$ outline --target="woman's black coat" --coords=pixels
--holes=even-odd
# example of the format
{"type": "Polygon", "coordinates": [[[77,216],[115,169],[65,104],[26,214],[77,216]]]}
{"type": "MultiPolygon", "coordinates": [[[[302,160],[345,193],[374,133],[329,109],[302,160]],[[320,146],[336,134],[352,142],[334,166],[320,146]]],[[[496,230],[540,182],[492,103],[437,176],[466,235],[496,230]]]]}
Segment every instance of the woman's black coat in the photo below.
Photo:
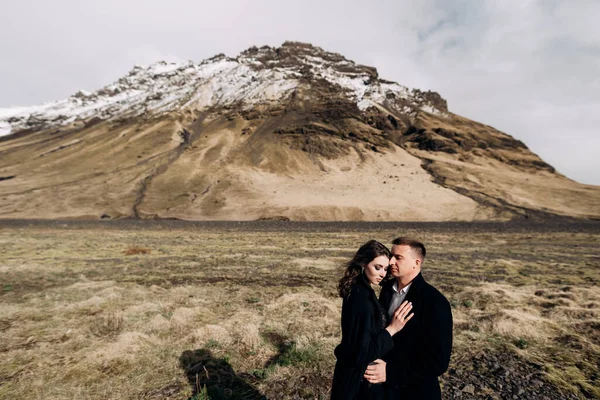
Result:
{"type": "Polygon", "coordinates": [[[342,343],[335,348],[335,355],[337,359],[334,373],[331,396],[332,400],[344,399],[350,400],[354,399],[359,391],[368,363],[382,357],[393,348],[393,339],[385,328],[386,315],[372,289],[364,276],[360,275],[352,287],[349,297],[343,300],[341,321],[342,327],[342,343]]]}

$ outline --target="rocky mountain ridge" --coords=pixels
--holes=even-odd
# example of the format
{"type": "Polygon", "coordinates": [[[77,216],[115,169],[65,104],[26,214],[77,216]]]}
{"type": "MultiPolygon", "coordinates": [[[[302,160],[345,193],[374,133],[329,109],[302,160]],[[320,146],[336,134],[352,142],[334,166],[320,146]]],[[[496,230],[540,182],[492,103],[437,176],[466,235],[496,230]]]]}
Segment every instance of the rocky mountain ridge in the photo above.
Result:
{"type": "Polygon", "coordinates": [[[203,220],[291,219],[296,220],[500,220],[516,218],[600,218],[600,187],[583,185],[563,177],[516,139],[489,126],[453,114],[440,94],[408,88],[380,78],[375,68],[355,64],[344,57],[305,43],[287,42],[280,47],[253,47],[232,58],[221,54],[199,63],[157,63],[147,67],[135,67],[125,77],[95,92],[79,92],[65,100],[34,107],[0,110],[0,181],[0,218],[169,218],[203,220]]]}
{"type": "Polygon", "coordinates": [[[234,58],[220,54],[199,63],[192,62],[176,63],[159,62],[146,67],[136,66],[127,75],[95,92],[79,91],[65,100],[47,103],[40,106],[0,109],[0,136],[9,134],[62,126],[78,122],[82,123],[91,118],[103,120],[143,117],[150,113],[155,117],[167,113],[189,108],[202,111],[219,107],[238,107],[247,110],[257,107],[275,105],[304,83],[319,81],[332,85],[355,100],[359,109],[363,110],[376,103],[393,101],[407,112],[420,107],[432,112],[447,112],[446,102],[436,93],[409,89],[396,83],[379,79],[376,68],[356,64],[335,53],[330,53],[309,44],[286,42],[279,49],[267,46],[250,48],[234,58]]]}

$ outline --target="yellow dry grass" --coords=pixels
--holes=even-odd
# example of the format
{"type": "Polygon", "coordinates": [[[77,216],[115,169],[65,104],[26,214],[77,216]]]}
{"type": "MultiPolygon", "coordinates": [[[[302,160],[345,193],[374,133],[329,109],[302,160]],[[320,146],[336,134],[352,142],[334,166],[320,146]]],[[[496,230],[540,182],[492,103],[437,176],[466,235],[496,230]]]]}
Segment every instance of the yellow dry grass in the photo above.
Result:
{"type": "Polygon", "coordinates": [[[504,229],[502,225],[335,225],[271,223],[240,224],[116,223],[69,223],[59,224],[0,224],[0,353],[0,399],[94,399],[187,398],[196,395],[197,389],[220,378],[217,388],[207,393],[213,398],[326,398],[335,360],[332,353],[340,338],[339,320],[341,303],[335,292],[340,262],[350,257],[362,242],[374,237],[387,243],[400,233],[419,237],[429,246],[424,275],[444,293],[452,303],[455,325],[454,369],[474,352],[509,351],[522,360],[542,364],[548,382],[579,397],[600,396],[598,375],[600,311],[598,229],[546,228],[504,229]],[[133,247],[149,251],[125,256],[125,252],[133,247]]]}

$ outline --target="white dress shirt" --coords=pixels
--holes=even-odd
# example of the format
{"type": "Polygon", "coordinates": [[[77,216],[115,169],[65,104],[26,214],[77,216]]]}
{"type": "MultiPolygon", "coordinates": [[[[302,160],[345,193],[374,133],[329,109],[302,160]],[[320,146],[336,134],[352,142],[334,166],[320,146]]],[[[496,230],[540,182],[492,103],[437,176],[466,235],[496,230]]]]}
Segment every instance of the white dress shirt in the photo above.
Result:
{"type": "Polygon", "coordinates": [[[400,290],[398,290],[398,282],[396,281],[393,286],[393,291],[392,299],[388,311],[389,316],[392,318],[393,314],[402,303],[406,297],[412,283],[412,282],[400,290]]]}

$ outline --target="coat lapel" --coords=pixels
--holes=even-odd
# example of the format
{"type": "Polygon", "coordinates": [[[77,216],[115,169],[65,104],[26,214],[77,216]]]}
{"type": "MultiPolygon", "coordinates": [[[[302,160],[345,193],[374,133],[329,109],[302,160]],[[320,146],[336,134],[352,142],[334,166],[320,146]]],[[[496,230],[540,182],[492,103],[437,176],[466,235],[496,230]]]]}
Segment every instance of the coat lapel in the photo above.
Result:
{"type": "Polygon", "coordinates": [[[412,301],[414,305],[414,300],[418,300],[420,297],[420,293],[425,282],[423,277],[422,276],[420,272],[413,280],[411,284],[410,288],[406,297],[406,300],[411,301],[412,301]]]}
{"type": "Polygon", "coordinates": [[[410,337],[412,342],[415,338],[415,334],[420,331],[422,322],[423,299],[422,290],[425,282],[420,273],[413,280],[405,300],[411,302],[413,306],[411,312],[415,314],[411,321],[409,321],[401,333],[403,337],[410,337]]]}

